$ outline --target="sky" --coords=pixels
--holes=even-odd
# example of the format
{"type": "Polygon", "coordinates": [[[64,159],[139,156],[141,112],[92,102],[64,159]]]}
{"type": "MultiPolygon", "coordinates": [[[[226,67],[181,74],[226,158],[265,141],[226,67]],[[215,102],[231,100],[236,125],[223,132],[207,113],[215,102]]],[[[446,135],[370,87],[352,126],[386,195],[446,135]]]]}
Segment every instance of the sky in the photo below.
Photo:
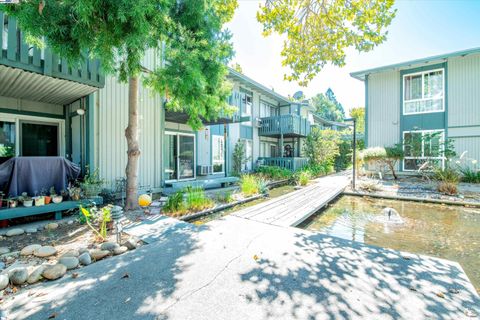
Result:
{"type": "Polygon", "coordinates": [[[477,47],[480,47],[480,0],[428,0],[396,1],[397,14],[388,30],[387,40],[372,51],[365,53],[359,53],[353,49],[347,49],[346,65],[341,68],[327,65],[307,87],[300,87],[296,82],[283,81],[283,76],[288,70],[281,66],[282,57],[280,56],[283,40],[278,34],[267,37],[262,37],[262,25],[256,21],[256,13],[262,1],[248,0],[239,0],[239,6],[232,21],[226,26],[233,34],[232,39],[236,55],[231,62],[239,63],[244,74],[285,96],[292,95],[297,91],[302,91],[307,98],[326,91],[330,87],[346,110],[364,105],[364,83],[349,76],[350,72],[446,53],[477,47]]]}

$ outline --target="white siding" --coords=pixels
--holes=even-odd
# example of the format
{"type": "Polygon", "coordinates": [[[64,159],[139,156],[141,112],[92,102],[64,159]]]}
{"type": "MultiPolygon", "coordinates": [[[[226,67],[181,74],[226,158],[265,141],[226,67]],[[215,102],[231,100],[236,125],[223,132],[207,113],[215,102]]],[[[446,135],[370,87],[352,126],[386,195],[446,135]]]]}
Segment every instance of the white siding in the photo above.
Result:
{"type": "Polygon", "coordinates": [[[480,168],[479,164],[472,164],[472,160],[480,161],[480,137],[468,137],[464,138],[454,138],[454,146],[456,152],[459,156],[466,152],[462,161],[462,163],[468,164],[471,168],[480,168]]]}
{"type": "Polygon", "coordinates": [[[394,144],[400,142],[399,130],[400,118],[400,75],[398,71],[392,71],[377,74],[373,74],[368,77],[368,147],[383,146],[389,146],[394,144]]]}

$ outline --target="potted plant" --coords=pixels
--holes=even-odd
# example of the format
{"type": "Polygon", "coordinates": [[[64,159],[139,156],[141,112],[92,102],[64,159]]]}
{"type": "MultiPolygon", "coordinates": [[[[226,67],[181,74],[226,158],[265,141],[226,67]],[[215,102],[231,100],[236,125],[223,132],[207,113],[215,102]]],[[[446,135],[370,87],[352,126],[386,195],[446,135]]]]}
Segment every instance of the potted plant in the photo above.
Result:
{"type": "Polygon", "coordinates": [[[4,193],[0,191],[0,209],[3,205],[4,197],[4,193]]]}
{"type": "Polygon", "coordinates": [[[8,200],[8,206],[9,208],[13,208],[17,207],[18,201],[18,199],[14,197],[10,197],[8,200]]]}
{"type": "Polygon", "coordinates": [[[80,187],[83,192],[83,195],[87,198],[93,198],[98,196],[101,192],[104,181],[99,177],[99,173],[98,169],[90,173],[89,168],[87,168],[87,171],[83,182],[80,183],[80,187]]]}
{"type": "Polygon", "coordinates": [[[50,189],[50,196],[52,200],[53,203],[57,204],[62,202],[63,198],[63,196],[61,195],[57,195],[54,187],[52,186],[50,189]]]}
{"type": "Polygon", "coordinates": [[[68,190],[62,189],[60,192],[61,197],[62,195],[62,200],[65,201],[67,201],[69,198],[69,192],[68,190]]]}
{"type": "Polygon", "coordinates": [[[41,193],[40,194],[44,199],[44,204],[46,205],[50,204],[51,200],[51,196],[48,194],[47,193],[46,189],[42,189],[41,193]]]}
{"type": "MultiPolygon", "coordinates": [[[[33,197],[33,199],[36,207],[37,206],[41,206],[45,205],[45,200],[43,196],[41,195],[40,195],[33,197]]],[[[36,191],[35,194],[38,194],[36,191]]]]}
{"type": "Polygon", "coordinates": [[[22,202],[25,207],[31,207],[33,205],[33,201],[31,197],[29,196],[28,196],[27,192],[23,192],[20,198],[22,202]]]}
{"type": "Polygon", "coordinates": [[[74,201],[79,201],[81,197],[81,188],[77,187],[69,187],[68,189],[69,193],[69,197],[74,201]]]}

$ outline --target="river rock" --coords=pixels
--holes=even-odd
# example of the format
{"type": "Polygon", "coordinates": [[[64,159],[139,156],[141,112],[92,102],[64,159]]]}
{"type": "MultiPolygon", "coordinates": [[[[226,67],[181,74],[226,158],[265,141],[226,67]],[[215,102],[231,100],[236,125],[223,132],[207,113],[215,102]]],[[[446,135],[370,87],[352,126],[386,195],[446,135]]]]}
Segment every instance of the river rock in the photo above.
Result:
{"type": "Polygon", "coordinates": [[[45,225],[44,229],[47,230],[54,230],[58,228],[58,224],[56,223],[47,223],[49,224],[45,225]]]}
{"type": "Polygon", "coordinates": [[[36,233],[38,231],[37,228],[33,227],[29,227],[31,228],[26,228],[25,231],[27,233],[36,233]]]}
{"type": "Polygon", "coordinates": [[[27,268],[23,267],[19,267],[21,268],[16,268],[10,271],[9,274],[9,278],[11,283],[16,285],[20,285],[25,283],[27,281],[28,277],[28,272],[27,268]]]}
{"type": "Polygon", "coordinates": [[[6,236],[8,237],[20,235],[24,233],[25,231],[23,229],[19,228],[13,228],[15,229],[11,229],[6,232],[6,236]]]}
{"type": "Polygon", "coordinates": [[[10,252],[10,249],[7,247],[0,247],[0,255],[6,254],[10,252]]]}
{"type": "Polygon", "coordinates": [[[113,254],[115,255],[119,255],[124,253],[129,250],[128,249],[126,246],[122,246],[118,247],[113,250],[113,254]]]}
{"type": "Polygon", "coordinates": [[[38,257],[46,257],[54,255],[57,251],[54,247],[50,246],[42,246],[42,247],[34,251],[34,255],[38,257]]]}
{"type": "Polygon", "coordinates": [[[117,248],[120,247],[119,244],[118,244],[114,242],[105,242],[101,244],[100,249],[101,250],[113,251],[112,252],[117,248]]]}
{"type": "Polygon", "coordinates": [[[32,255],[34,251],[40,249],[42,246],[39,244],[32,244],[25,247],[20,251],[20,255],[26,256],[31,255],[32,255]]]}
{"type": "Polygon", "coordinates": [[[103,259],[105,257],[110,254],[110,251],[106,250],[93,249],[90,253],[91,258],[96,261],[103,259]]]}
{"type": "Polygon", "coordinates": [[[55,280],[62,277],[66,273],[67,269],[66,265],[60,264],[57,264],[53,265],[46,266],[42,274],[43,277],[49,280],[55,280]]]}
{"type": "Polygon", "coordinates": [[[127,247],[129,250],[133,250],[137,248],[137,241],[135,239],[131,238],[127,240],[123,243],[123,246],[127,247]]]}
{"type": "Polygon", "coordinates": [[[79,262],[78,258],[74,257],[66,256],[68,257],[64,257],[60,258],[58,262],[63,265],[66,266],[67,270],[70,270],[75,268],[78,266],[79,262]]]}
{"type": "Polygon", "coordinates": [[[39,266],[34,268],[32,272],[29,275],[27,281],[29,284],[33,284],[39,281],[43,278],[42,275],[42,274],[46,267],[45,265],[41,265],[39,266]]]}
{"type": "Polygon", "coordinates": [[[61,259],[63,257],[78,257],[80,254],[78,250],[74,249],[71,249],[67,251],[61,255],[61,259]]]}
{"type": "Polygon", "coordinates": [[[0,290],[2,290],[6,288],[8,286],[9,282],[9,278],[7,274],[0,274],[0,290]]]}
{"type": "Polygon", "coordinates": [[[92,261],[89,252],[84,252],[78,257],[79,263],[86,266],[87,265],[91,264],[92,261]]]}
{"type": "Polygon", "coordinates": [[[81,255],[86,252],[89,252],[89,249],[84,247],[83,247],[78,250],[79,254],[80,255],[81,255]]]}

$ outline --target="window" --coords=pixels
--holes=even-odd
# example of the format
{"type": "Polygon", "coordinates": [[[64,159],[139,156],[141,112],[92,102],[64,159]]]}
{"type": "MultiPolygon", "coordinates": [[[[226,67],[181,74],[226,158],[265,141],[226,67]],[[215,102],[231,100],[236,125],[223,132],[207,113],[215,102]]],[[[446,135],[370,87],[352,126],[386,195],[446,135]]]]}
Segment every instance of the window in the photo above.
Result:
{"type": "Polygon", "coordinates": [[[224,147],[224,136],[214,135],[212,137],[212,155],[213,173],[224,173],[224,168],[225,160],[224,156],[225,152],[224,147]]]}
{"type": "Polygon", "coordinates": [[[192,134],[185,134],[166,132],[165,151],[165,180],[182,180],[195,178],[195,136],[192,134]]]}
{"type": "Polygon", "coordinates": [[[16,156],[16,127],[15,122],[0,121],[0,164],[4,162],[10,158],[16,156]]]}
{"type": "Polygon", "coordinates": [[[404,151],[405,155],[404,160],[404,171],[414,171],[419,169],[427,160],[430,164],[444,168],[443,144],[444,140],[444,130],[429,130],[427,131],[409,131],[403,133],[404,145],[404,151]]]}
{"type": "Polygon", "coordinates": [[[244,169],[245,171],[249,171],[252,170],[252,166],[253,148],[253,141],[248,139],[243,139],[244,144],[244,148],[245,154],[244,154],[246,161],[245,159],[244,169]]]}
{"type": "Polygon", "coordinates": [[[261,118],[275,116],[275,107],[268,103],[263,101],[260,101],[260,116],[261,118]]]}
{"type": "Polygon", "coordinates": [[[21,121],[21,156],[59,156],[59,131],[58,124],[54,124],[35,122],[29,122],[21,121]]]}
{"type": "Polygon", "coordinates": [[[403,79],[404,83],[404,91],[403,114],[412,114],[438,112],[444,112],[444,70],[441,69],[424,72],[404,75],[403,79]]]}
{"type": "Polygon", "coordinates": [[[252,126],[252,120],[251,122],[252,115],[253,99],[251,95],[249,94],[244,93],[242,97],[241,110],[241,115],[244,116],[250,116],[250,120],[248,121],[243,122],[242,124],[248,126],[252,126]]]}

